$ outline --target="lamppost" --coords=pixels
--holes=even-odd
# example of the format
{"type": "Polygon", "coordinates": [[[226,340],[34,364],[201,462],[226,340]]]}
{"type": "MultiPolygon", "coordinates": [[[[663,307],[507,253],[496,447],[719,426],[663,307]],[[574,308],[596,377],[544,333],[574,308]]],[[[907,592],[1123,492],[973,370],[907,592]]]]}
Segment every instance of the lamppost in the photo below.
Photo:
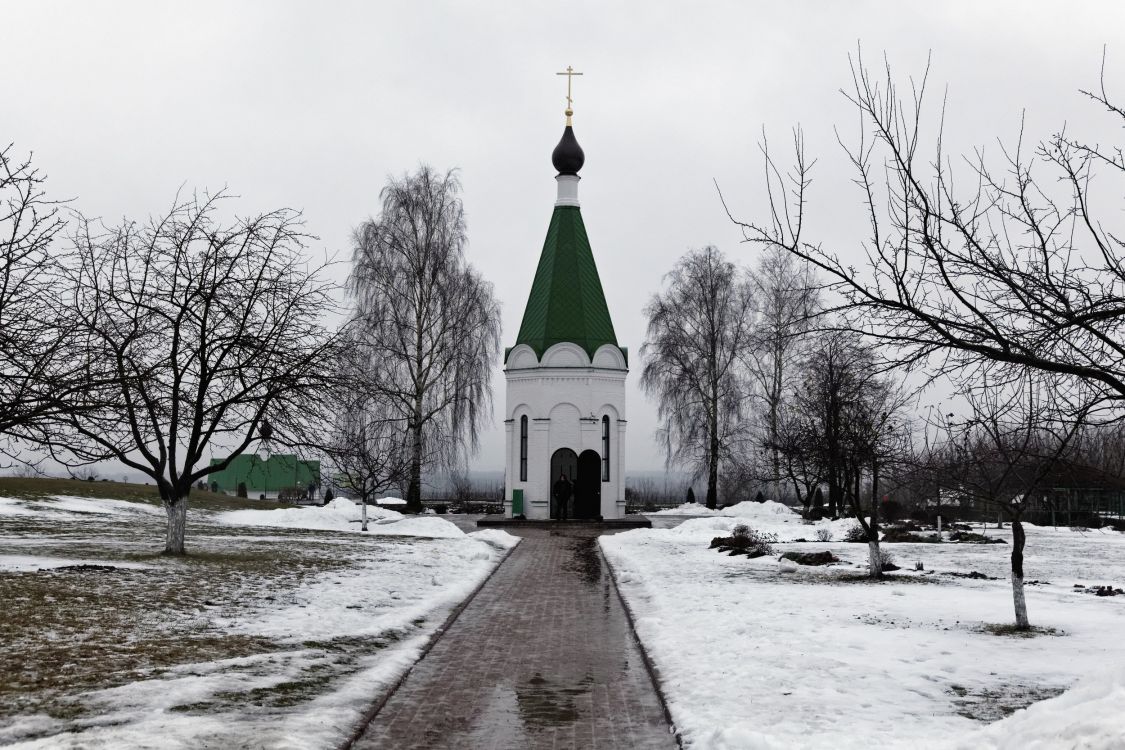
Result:
{"type": "Polygon", "coordinates": [[[258,450],[257,454],[261,462],[264,477],[263,484],[265,497],[268,499],[268,481],[269,475],[268,466],[268,462],[270,455],[270,443],[273,432],[272,424],[267,419],[263,419],[259,429],[258,450]]]}

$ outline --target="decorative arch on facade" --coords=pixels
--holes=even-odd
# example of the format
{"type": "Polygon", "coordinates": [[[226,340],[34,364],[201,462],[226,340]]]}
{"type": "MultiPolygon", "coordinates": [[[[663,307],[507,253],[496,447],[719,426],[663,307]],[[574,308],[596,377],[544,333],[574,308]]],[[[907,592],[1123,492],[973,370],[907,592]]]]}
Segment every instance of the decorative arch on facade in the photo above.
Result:
{"type": "Polygon", "coordinates": [[[558,367],[562,368],[587,367],[591,366],[591,361],[585,350],[577,344],[569,342],[563,342],[552,345],[545,351],[541,360],[541,367],[558,367]]]}
{"type": "Polygon", "coordinates": [[[539,361],[533,349],[529,346],[525,344],[520,344],[513,348],[509,353],[505,364],[508,369],[531,369],[539,366],[539,361]]]}
{"type": "Polygon", "coordinates": [[[607,369],[626,370],[627,366],[625,358],[620,348],[612,344],[604,344],[596,350],[592,359],[592,366],[607,369]]]}

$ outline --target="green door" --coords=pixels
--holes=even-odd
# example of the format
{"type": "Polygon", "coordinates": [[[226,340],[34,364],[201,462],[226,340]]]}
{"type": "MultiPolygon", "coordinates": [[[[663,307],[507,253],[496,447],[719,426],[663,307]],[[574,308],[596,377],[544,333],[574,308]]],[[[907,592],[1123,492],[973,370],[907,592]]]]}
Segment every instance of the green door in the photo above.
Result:
{"type": "Polygon", "coordinates": [[[512,494],[512,515],[515,516],[522,515],[524,511],[523,507],[524,493],[522,489],[513,489],[512,494]]]}

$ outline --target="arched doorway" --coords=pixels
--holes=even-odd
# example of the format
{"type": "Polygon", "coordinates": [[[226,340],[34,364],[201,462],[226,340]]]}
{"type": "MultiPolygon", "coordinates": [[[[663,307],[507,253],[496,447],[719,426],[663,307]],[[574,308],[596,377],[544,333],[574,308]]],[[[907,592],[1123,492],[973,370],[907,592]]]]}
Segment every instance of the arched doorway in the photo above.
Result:
{"type": "MultiPolygon", "coordinates": [[[[569,448],[562,448],[555,451],[552,456],[550,482],[551,489],[550,508],[550,518],[554,519],[558,518],[558,510],[553,490],[554,484],[559,478],[560,474],[564,474],[575,488],[578,480],[578,468],[579,462],[577,454],[569,448]]],[[[572,500],[570,517],[574,517],[573,510],[575,504],[572,500]]]]}
{"type": "Polygon", "coordinates": [[[601,458],[597,452],[592,450],[585,450],[578,457],[578,478],[575,484],[574,501],[572,514],[574,518],[592,519],[600,516],[601,466],[601,458]]]}

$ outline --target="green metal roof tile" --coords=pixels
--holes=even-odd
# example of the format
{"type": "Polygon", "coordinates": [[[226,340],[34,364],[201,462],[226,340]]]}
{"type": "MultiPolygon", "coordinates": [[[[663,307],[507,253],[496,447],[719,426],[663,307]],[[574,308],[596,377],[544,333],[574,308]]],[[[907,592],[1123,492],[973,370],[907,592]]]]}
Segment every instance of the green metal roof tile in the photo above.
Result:
{"type": "Polygon", "coordinates": [[[529,345],[540,358],[551,345],[562,342],[572,342],[582,347],[592,359],[598,347],[608,343],[616,346],[617,342],[595,262],[579,208],[575,206],[555,206],[516,343],[529,345]]]}

